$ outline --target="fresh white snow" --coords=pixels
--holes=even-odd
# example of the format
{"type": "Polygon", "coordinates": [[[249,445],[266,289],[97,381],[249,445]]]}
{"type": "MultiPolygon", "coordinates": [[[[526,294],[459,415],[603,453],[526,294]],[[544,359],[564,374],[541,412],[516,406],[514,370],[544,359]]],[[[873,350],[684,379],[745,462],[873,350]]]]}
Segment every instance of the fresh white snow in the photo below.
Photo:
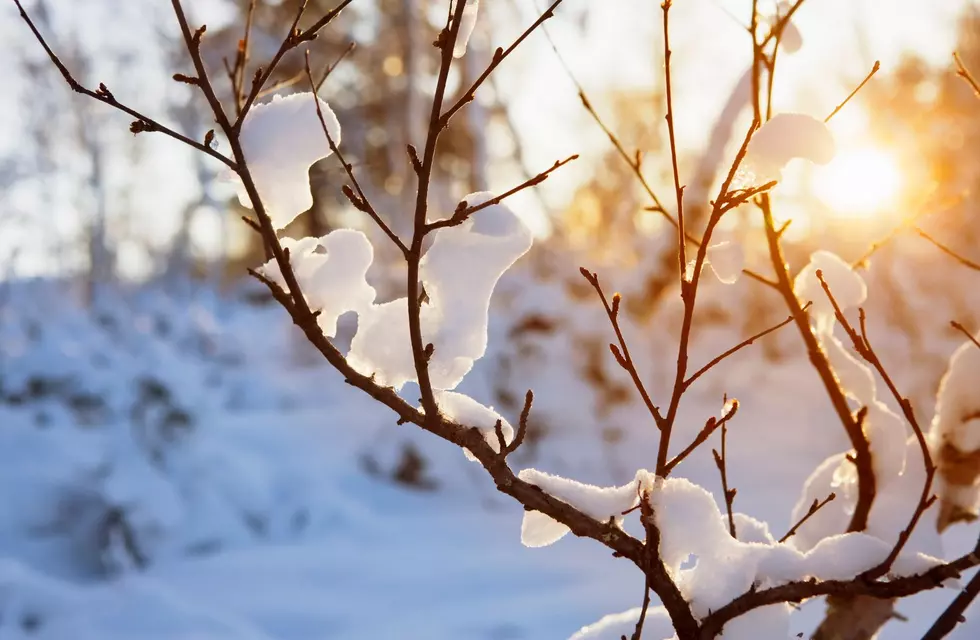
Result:
{"type": "MultiPolygon", "coordinates": [[[[270,102],[253,105],[242,124],[240,139],[243,151],[253,182],[275,229],[282,229],[313,204],[308,175],[309,168],[318,160],[330,156],[332,152],[318,115],[313,93],[297,92],[287,96],[275,95],[270,102]]],[[[317,97],[330,138],[339,147],[341,140],[341,130],[337,117],[326,102],[317,97]]],[[[239,185],[239,198],[242,206],[253,206],[243,187],[239,185]]]]}

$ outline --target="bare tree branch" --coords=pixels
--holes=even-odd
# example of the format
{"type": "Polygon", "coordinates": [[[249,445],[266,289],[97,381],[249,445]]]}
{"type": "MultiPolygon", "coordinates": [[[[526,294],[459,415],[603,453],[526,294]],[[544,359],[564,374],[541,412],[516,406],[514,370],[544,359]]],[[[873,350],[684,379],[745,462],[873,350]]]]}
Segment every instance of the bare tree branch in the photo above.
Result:
{"type": "Polygon", "coordinates": [[[831,113],[825,118],[824,122],[828,122],[851,100],[880,69],[880,61],[875,61],[872,69],[866,77],[861,82],[841,103],[837,105],[831,113]]]}
{"type": "Polygon", "coordinates": [[[22,6],[20,0],[14,0],[21,18],[25,21],[35,37],[44,49],[51,61],[61,74],[66,82],[72,90],[110,106],[137,119],[130,128],[134,133],[143,132],[159,132],[171,137],[218,160],[233,170],[237,170],[235,162],[206,144],[191,139],[118,101],[104,84],[100,84],[98,89],[93,91],[85,87],[74,78],[71,73],[50,47],[22,6]]]}
{"type": "Polygon", "coordinates": [[[963,614],[980,592],[980,570],[972,576],[968,584],[935,621],[926,634],[922,636],[922,640],[938,640],[947,636],[957,625],[965,620],[963,614]]]}
{"type": "Polygon", "coordinates": [[[619,347],[610,343],[610,348],[619,365],[629,374],[648,411],[654,419],[658,429],[663,430],[664,419],[658,407],[654,404],[641,379],[635,365],[619,323],[620,294],[614,294],[611,305],[608,301],[599,283],[597,274],[589,271],[583,267],[579,271],[596,291],[603,305],[618,341],[619,347]]]}
{"type": "Polygon", "coordinates": [[[968,330],[960,323],[954,320],[950,321],[950,325],[955,329],[959,331],[965,335],[973,344],[980,348],[980,341],[968,330]]]}
{"type": "Polygon", "coordinates": [[[920,237],[930,242],[944,253],[953,258],[964,266],[974,270],[980,271],[980,264],[966,258],[928,234],[919,227],[913,227],[920,237]]]}
{"type": "MultiPolygon", "coordinates": [[[[727,412],[719,418],[711,417],[707,420],[704,426],[690,444],[683,451],[678,454],[665,466],[664,475],[669,474],[674,468],[694,451],[710,437],[719,427],[724,428],[729,420],[733,418],[737,411],[739,406],[738,401],[733,399],[731,406],[727,412]]],[[[722,450],[724,456],[724,443],[723,441],[722,450]]]]}
{"type": "Polygon", "coordinates": [[[341,0],[340,4],[325,15],[304,31],[297,28],[304,14],[309,0],[301,0],[288,34],[269,63],[257,70],[253,78],[252,86],[244,102],[232,127],[235,131],[239,131],[246,115],[286,54],[297,47],[316,38],[317,34],[334,19],[350,4],[353,0],[341,0]]]}
{"type": "MultiPolygon", "coordinates": [[[[485,69],[455,103],[445,113],[440,120],[441,128],[447,126],[454,115],[467,104],[475,98],[476,91],[486,80],[490,75],[527,37],[547,20],[554,16],[554,10],[565,0],[555,0],[514,42],[505,49],[501,48],[496,49],[490,62],[485,69]]],[[[461,3],[465,5],[465,0],[461,3]]]]}
{"type": "Polygon", "coordinates": [[[936,470],[926,438],[915,416],[910,402],[899,391],[868,340],[864,308],[860,309],[860,336],[845,317],[824,278],[822,272],[818,268],[816,275],[825,293],[833,306],[836,318],[845,329],[859,355],[869,363],[878,373],[899,405],[907,421],[912,428],[921,450],[925,472],[925,479],[919,500],[907,526],[899,535],[896,543],[885,560],[862,575],[870,579],[878,578],[886,574],[905,545],[922,515],[937,500],[931,490],[936,470]]]}
{"type": "MultiPolygon", "coordinates": [[[[752,344],[757,340],[789,324],[793,321],[793,316],[789,316],[784,320],[779,323],[764,330],[750,337],[716,357],[710,361],[700,369],[685,380],[683,384],[685,389],[689,387],[701,376],[725,359],[743,348],[752,344]]],[[[805,313],[809,307],[813,303],[809,302],[802,308],[805,313]]]]}
{"type": "Polygon", "coordinates": [[[980,99],[980,85],[976,79],[963,63],[958,53],[954,52],[953,56],[957,67],[957,75],[965,80],[972,89],[975,95],[980,99]]]}
{"type": "Polygon", "coordinates": [[[498,204],[505,199],[525,189],[539,185],[547,179],[549,175],[561,167],[579,158],[577,153],[562,160],[556,161],[552,166],[513,188],[480,204],[469,206],[465,201],[461,202],[451,217],[435,221],[426,226],[426,233],[442,228],[456,226],[463,223],[472,215],[488,207],[498,204]]]}
{"type": "Polygon", "coordinates": [[[731,537],[737,539],[737,534],[734,519],[733,502],[738,490],[729,487],[727,473],[727,456],[726,451],[727,427],[725,423],[721,424],[721,451],[712,449],[713,458],[720,474],[728,521],[729,530],[731,537]]]}
{"type": "Polygon", "coordinates": [[[330,135],[321,108],[310,66],[309,51],[307,51],[305,65],[306,74],[312,93],[317,115],[323,132],[330,148],[340,161],[357,193],[353,193],[348,188],[343,191],[354,207],[369,215],[377,225],[401,251],[403,255],[408,255],[408,249],[401,240],[384,221],[369,201],[353,172],[352,165],[346,161],[337,145],[330,135]]]}
{"type": "Polygon", "coordinates": [[[796,533],[801,526],[827,504],[836,498],[836,494],[832,492],[822,502],[815,499],[811,504],[806,514],[789,529],[777,542],[784,543],[796,533]]]}

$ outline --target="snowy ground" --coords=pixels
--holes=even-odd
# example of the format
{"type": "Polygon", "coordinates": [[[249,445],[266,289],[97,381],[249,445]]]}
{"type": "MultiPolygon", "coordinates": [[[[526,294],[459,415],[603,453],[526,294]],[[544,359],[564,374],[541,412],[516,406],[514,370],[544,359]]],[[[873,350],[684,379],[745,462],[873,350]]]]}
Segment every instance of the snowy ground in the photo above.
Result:
{"type": "MultiPolygon", "coordinates": [[[[502,640],[566,638],[585,624],[640,603],[639,573],[598,545],[569,536],[547,549],[526,549],[520,545],[521,509],[496,493],[480,468],[454,449],[408,426],[397,427],[392,417],[308,357],[279,310],[224,302],[203,294],[191,302],[154,293],[106,301],[107,316],[130,322],[94,321],[83,311],[70,311],[51,287],[35,284],[13,289],[3,317],[0,426],[0,638],[164,639],[465,638],[502,640]],[[381,477],[394,467],[406,441],[414,444],[428,461],[425,475],[439,483],[435,491],[410,490],[381,477]],[[126,546],[125,529],[99,529],[115,506],[122,513],[147,566],[140,570],[126,546]],[[136,381],[151,377],[170,390],[166,404],[151,392],[152,406],[136,381]],[[59,386],[30,380],[41,373],[68,381],[59,386]],[[83,392],[106,399],[104,408],[85,403],[83,392]],[[188,425],[173,416],[175,407],[189,414],[188,425]],[[173,325],[161,330],[158,317],[173,325]]],[[[778,536],[786,528],[803,482],[817,463],[846,445],[823,396],[813,391],[815,380],[796,353],[775,363],[747,351],[724,376],[709,375],[681,414],[678,442],[686,441],[720,405],[722,391],[742,400],[728,451],[737,509],[768,522],[778,536]]],[[[516,462],[552,471],[582,469],[576,476],[605,484],[623,483],[654,454],[654,430],[642,413],[622,410],[627,434],[611,445],[567,414],[581,403],[585,388],[553,365],[531,376],[541,414],[553,416],[551,433],[539,444],[534,459],[516,462]]],[[[892,623],[882,638],[918,638],[952,591],[904,601],[898,608],[910,621],[892,623]]],[[[680,474],[718,492],[717,473],[706,448],[679,467],[680,474]]],[[[463,386],[477,399],[491,402],[492,357],[463,386]]],[[[697,362],[736,342],[737,332],[726,328],[695,347],[697,362]]],[[[793,616],[793,632],[807,632],[823,608],[816,602],[793,616]]],[[[949,555],[970,543],[976,528],[956,527],[945,541],[949,555]]],[[[977,623],[959,628],[953,638],[977,638],[977,623]]]]}

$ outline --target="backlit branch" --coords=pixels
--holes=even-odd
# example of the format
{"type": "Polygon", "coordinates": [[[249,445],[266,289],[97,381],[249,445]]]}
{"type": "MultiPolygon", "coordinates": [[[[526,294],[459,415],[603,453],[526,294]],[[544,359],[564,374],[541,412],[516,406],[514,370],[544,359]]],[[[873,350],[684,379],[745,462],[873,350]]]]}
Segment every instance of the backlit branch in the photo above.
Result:
{"type": "Polygon", "coordinates": [[[137,119],[130,128],[134,133],[143,132],[160,132],[218,160],[233,170],[237,169],[235,162],[210,146],[183,135],[117,100],[111,91],[102,83],[94,92],[76,80],[68,69],[51,48],[21,4],[20,0],[13,0],[19,11],[20,16],[28,26],[39,43],[71,89],[76,92],[104,103],[137,119]]]}
{"type": "Polygon", "coordinates": [[[427,232],[431,232],[441,228],[456,226],[463,223],[472,215],[486,208],[498,204],[507,198],[526,189],[539,185],[545,181],[551,173],[574,160],[579,158],[578,153],[556,162],[552,166],[513,188],[478,205],[469,205],[465,202],[461,202],[451,217],[435,221],[426,225],[427,232]]]}
{"type": "Polygon", "coordinates": [[[923,488],[915,509],[906,528],[901,531],[896,542],[891,551],[883,562],[863,574],[867,578],[877,578],[886,574],[908,540],[922,515],[934,502],[936,498],[932,493],[932,485],[936,470],[925,435],[914,414],[910,401],[900,393],[869,341],[866,326],[866,318],[864,310],[860,308],[860,335],[842,312],[828,285],[824,279],[821,270],[817,270],[816,275],[826,295],[833,306],[836,318],[844,328],[858,354],[877,371],[900,407],[907,421],[913,430],[921,451],[925,473],[923,488]]]}

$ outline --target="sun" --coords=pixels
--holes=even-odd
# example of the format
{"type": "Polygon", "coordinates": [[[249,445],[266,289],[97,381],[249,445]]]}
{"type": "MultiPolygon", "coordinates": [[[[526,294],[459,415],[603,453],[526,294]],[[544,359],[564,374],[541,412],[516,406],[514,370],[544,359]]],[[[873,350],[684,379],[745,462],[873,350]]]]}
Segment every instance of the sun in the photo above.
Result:
{"type": "Polygon", "coordinates": [[[870,217],[893,208],[898,204],[902,183],[902,172],[892,155],[874,146],[841,150],[831,162],[815,171],[812,184],[815,195],[837,215],[843,217],[870,217]]]}

